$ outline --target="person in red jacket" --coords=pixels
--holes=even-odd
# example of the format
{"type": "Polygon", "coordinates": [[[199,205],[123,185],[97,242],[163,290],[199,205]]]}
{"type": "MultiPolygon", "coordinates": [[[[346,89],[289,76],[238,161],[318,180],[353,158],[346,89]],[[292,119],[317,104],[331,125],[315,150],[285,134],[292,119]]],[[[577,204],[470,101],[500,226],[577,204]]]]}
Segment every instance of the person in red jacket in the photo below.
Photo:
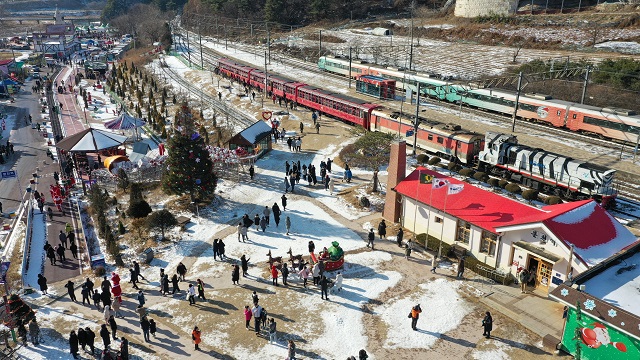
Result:
{"type": "Polygon", "coordinates": [[[278,277],[279,273],[275,265],[272,265],[271,271],[272,277],[272,284],[276,286],[278,286],[278,277]]]}
{"type": "Polygon", "coordinates": [[[244,307],[245,323],[246,330],[249,330],[250,321],[252,317],[252,312],[249,306],[248,305],[244,307]]]}

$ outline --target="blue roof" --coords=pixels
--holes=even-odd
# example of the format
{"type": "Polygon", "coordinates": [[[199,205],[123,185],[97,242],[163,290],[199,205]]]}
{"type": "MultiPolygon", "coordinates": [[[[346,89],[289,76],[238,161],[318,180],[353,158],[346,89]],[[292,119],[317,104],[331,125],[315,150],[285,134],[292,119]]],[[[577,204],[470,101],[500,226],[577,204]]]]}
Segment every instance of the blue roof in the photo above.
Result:
{"type": "Polygon", "coordinates": [[[371,75],[364,75],[359,77],[359,78],[363,78],[372,80],[381,81],[389,80],[389,79],[377,76],[371,75]]]}

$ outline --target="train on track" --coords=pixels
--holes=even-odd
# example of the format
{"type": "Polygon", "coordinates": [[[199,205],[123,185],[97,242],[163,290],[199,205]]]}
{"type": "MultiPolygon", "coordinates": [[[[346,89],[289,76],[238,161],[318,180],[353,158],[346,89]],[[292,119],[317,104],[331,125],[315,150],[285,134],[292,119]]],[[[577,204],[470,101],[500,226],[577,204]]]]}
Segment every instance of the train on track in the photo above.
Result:
{"type": "MultiPolygon", "coordinates": [[[[602,108],[554,99],[550,96],[532,93],[520,93],[517,116],[522,119],[582,133],[595,135],[599,137],[621,141],[637,143],[640,136],[640,116],[635,111],[616,108],[602,108]]],[[[433,75],[424,74],[379,66],[358,61],[351,61],[351,72],[349,72],[349,59],[323,56],[318,59],[318,67],[322,70],[354,78],[363,75],[373,75],[395,80],[398,89],[411,89],[415,94],[419,83],[421,96],[427,96],[448,102],[461,104],[486,111],[512,116],[515,106],[516,100],[516,92],[512,91],[488,88],[472,89],[467,85],[445,81],[433,75]]]]}
{"type": "MultiPolygon", "coordinates": [[[[493,133],[481,134],[463,129],[458,125],[419,117],[419,125],[416,136],[416,143],[419,148],[443,158],[470,166],[475,166],[477,162],[481,170],[522,184],[548,194],[554,194],[569,200],[593,198],[610,206],[617,195],[613,187],[614,170],[575,160],[539,149],[535,149],[517,144],[517,139],[513,136],[493,133]]],[[[277,97],[320,112],[351,124],[356,124],[370,131],[377,131],[407,136],[415,130],[414,125],[415,117],[409,117],[376,104],[342,94],[328,91],[277,75],[268,75],[266,82],[264,72],[228,59],[220,59],[216,72],[246,85],[268,91],[277,97]]]]}
{"type": "Polygon", "coordinates": [[[478,167],[481,171],[513,181],[521,183],[527,187],[548,194],[553,194],[569,200],[579,200],[592,198],[602,203],[603,207],[609,207],[614,204],[617,194],[613,182],[616,170],[574,159],[537,148],[533,148],[519,144],[515,136],[499,133],[487,132],[484,141],[484,149],[478,154],[478,167]]]}

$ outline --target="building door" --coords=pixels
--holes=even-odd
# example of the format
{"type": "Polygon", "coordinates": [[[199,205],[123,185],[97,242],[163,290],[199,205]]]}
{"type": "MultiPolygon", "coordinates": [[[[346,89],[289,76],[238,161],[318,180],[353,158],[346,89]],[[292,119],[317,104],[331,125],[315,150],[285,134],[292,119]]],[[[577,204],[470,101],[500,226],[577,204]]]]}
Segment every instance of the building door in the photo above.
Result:
{"type": "Polygon", "coordinates": [[[539,259],[539,263],[537,277],[537,284],[542,289],[540,290],[548,291],[548,288],[551,281],[552,269],[552,265],[544,260],[539,259]]]}

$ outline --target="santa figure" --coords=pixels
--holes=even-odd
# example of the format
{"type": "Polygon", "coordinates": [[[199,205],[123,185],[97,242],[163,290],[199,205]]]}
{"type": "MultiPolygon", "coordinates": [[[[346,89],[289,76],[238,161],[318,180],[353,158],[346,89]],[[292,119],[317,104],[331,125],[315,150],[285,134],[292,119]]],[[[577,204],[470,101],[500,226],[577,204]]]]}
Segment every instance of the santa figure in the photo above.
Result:
{"type": "Polygon", "coordinates": [[[607,329],[603,324],[599,323],[594,323],[592,328],[583,328],[579,329],[584,344],[591,348],[596,349],[603,345],[607,346],[610,344],[620,351],[625,352],[627,351],[626,347],[623,343],[615,342],[611,342],[611,339],[607,329]]]}

